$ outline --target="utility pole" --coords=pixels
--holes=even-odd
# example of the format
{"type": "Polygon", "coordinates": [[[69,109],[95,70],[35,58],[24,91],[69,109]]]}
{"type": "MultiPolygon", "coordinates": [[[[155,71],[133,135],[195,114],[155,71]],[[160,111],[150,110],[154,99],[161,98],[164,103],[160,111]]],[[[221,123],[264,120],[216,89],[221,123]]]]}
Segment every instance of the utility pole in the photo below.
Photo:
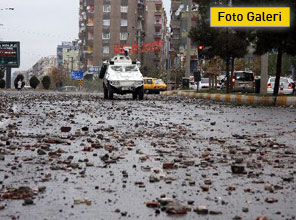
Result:
{"type": "Polygon", "coordinates": [[[260,89],[260,94],[265,94],[267,93],[267,89],[268,73],[268,53],[267,53],[261,56],[261,72],[260,89]]]}
{"type": "Polygon", "coordinates": [[[191,52],[191,40],[189,36],[189,31],[191,30],[192,24],[192,0],[188,0],[187,17],[187,31],[188,35],[187,35],[186,56],[186,69],[185,76],[188,77],[189,77],[191,72],[190,70],[191,52]]]}

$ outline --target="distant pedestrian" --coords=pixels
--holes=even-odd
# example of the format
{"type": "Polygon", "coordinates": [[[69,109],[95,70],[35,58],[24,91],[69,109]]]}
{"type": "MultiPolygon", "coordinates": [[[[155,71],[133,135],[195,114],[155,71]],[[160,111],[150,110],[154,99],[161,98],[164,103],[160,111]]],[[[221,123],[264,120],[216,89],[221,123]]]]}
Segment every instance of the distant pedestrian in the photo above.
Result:
{"type": "Polygon", "coordinates": [[[22,81],[20,79],[17,84],[17,88],[19,92],[22,88],[22,81]]]}

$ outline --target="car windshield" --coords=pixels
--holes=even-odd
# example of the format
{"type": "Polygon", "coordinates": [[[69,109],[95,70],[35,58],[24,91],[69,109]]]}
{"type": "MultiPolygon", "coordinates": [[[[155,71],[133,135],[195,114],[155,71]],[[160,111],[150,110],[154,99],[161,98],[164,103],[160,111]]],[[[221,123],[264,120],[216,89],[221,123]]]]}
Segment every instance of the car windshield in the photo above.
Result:
{"type": "Polygon", "coordinates": [[[201,81],[201,83],[209,83],[209,78],[202,78],[201,81]]]}
{"type": "Polygon", "coordinates": [[[111,69],[117,72],[122,72],[123,70],[122,66],[111,66],[111,69]]]}
{"type": "MultiPolygon", "coordinates": [[[[288,83],[289,82],[288,79],[284,78],[280,78],[280,83],[288,83]]],[[[271,78],[270,81],[272,83],[276,82],[275,81],[275,78],[271,78]]]]}
{"type": "Polygon", "coordinates": [[[134,72],[138,71],[137,66],[136,65],[132,65],[130,66],[126,66],[125,69],[126,72],[134,72]]]}
{"type": "Polygon", "coordinates": [[[254,80],[254,76],[253,73],[243,72],[237,72],[236,75],[236,80],[241,81],[252,81],[254,80]]]}
{"type": "Polygon", "coordinates": [[[163,80],[161,79],[157,79],[156,81],[155,79],[155,84],[164,84],[163,80]]]}

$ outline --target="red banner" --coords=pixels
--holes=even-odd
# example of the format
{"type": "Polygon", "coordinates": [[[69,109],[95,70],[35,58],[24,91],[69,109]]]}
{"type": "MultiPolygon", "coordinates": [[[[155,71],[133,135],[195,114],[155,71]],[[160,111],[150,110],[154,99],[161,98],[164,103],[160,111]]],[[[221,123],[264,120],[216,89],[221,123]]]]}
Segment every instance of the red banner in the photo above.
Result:
{"type": "Polygon", "coordinates": [[[129,45],[127,44],[119,45],[121,44],[115,44],[114,47],[114,52],[115,54],[124,53],[124,48],[129,47],[127,48],[131,48],[129,52],[131,54],[144,53],[149,52],[160,51],[162,47],[163,43],[163,41],[157,41],[149,43],[144,43],[140,49],[138,44],[129,45]]]}

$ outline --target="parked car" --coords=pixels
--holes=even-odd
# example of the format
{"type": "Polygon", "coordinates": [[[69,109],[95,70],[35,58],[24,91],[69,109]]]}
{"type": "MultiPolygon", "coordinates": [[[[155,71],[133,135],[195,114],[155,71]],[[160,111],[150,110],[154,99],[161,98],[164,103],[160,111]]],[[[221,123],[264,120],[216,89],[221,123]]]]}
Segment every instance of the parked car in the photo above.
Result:
{"type": "MultiPolygon", "coordinates": [[[[208,89],[209,87],[209,78],[201,78],[201,82],[200,80],[199,85],[198,89],[199,88],[198,90],[200,91],[202,89],[208,89]]],[[[197,90],[197,82],[191,81],[190,80],[189,87],[190,89],[197,90]]]]}
{"type": "Polygon", "coordinates": [[[24,89],[27,90],[31,89],[31,86],[27,85],[26,86],[25,84],[24,89]]]}
{"type": "Polygon", "coordinates": [[[153,78],[149,77],[144,77],[144,92],[147,93],[154,93],[158,94],[161,92],[159,91],[163,91],[167,90],[167,86],[162,79],[153,78]]]}
{"type": "Polygon", "coordinates": [[[201,78],[201,80],[199,86],[200,89],[208,89],[209,87],[209,78],[201,78]]]}
{"type": "Polygon", "coordinates": [[[61,91],[66,92],[77,92],[78,90],[79,89],[75,86],[65,86],[61,88],[61,91]]]}
{"type": "MultiPolygon", "coordinates": [[[[285,77],[280,77],[279,92],[279,94],[293,94],[293,80],[289,78],[285,77]]],[[[272,94],[274,92],[274,88],[275,82],[276,77],[270,77],[268,81],[267,88],[267,93],[272,94]]]]}
{"type": "MultiPolygon", "coordinates": [[[[198,82],[190,81],[189,85],[189,89],[197,90],[197,83],[198,82]]],[[[199,89],[200,91],[200,88],[199,89]]]]}
{"type": "Polygon", "coordinates": [[[236,92],[248,92],[253,93],[254,91],[254,84],[255,82],[254,73],[250,71],[235,71],[231,80],[232,88],[233,91],[236,92]]]}

